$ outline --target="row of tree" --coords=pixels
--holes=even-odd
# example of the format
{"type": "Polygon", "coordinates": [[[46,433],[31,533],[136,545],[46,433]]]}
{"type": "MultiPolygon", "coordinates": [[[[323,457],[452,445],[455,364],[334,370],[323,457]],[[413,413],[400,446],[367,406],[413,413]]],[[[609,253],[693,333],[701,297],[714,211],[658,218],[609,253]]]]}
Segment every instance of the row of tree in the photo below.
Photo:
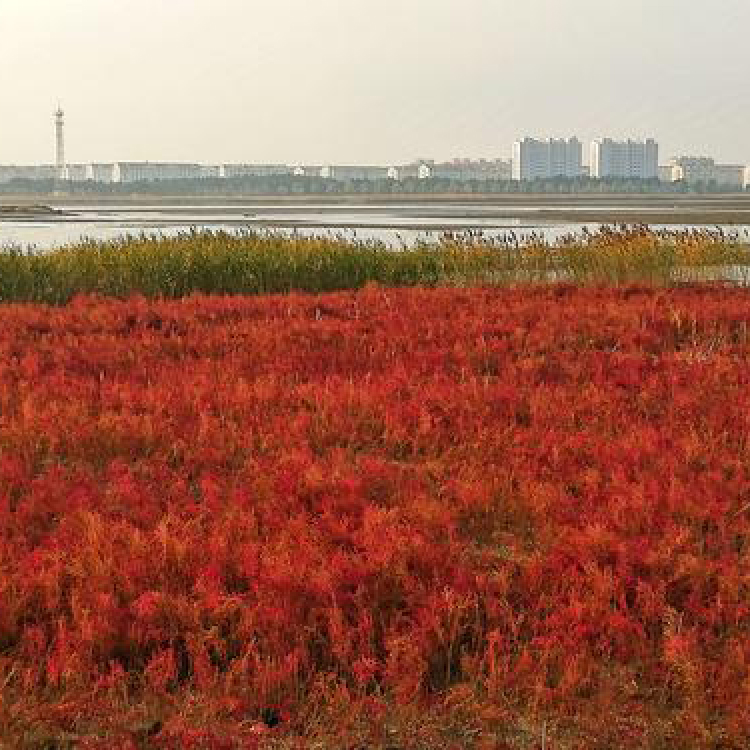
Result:
{"type": "Polygon", "coordinates": [[[232,178],[179,179],[123,183],[79,182],[48,180],[15,179],[0,185],[0,194],[48,195],[57,194],[73,196],[145,195],[200,196],[250,195],[398,194],[441,194],[448,193],[471,194],[564,193],[601,194],[614,193],[649,194],[669,193],[692,194],[740,192],[712,182],[689,184],[683,182],[665,183],[655,179],[598,179],[590,177],[538,179],[521,182],[503,179],[463,180],[440,178],[394,180],[390,179],[367,180],[361,179],[341,180],[306,176],[276,175],[232,178]]]}

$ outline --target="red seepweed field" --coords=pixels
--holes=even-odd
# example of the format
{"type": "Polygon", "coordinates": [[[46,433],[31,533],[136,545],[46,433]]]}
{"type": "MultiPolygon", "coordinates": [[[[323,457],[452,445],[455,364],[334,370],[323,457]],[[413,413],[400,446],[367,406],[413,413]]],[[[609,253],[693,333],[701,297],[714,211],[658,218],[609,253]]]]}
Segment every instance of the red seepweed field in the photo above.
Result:
{"type": "Polygon", "coordinates": [[[621,749],[750,748],[750,295],[721,286],[590,288],[566,286],[448,289],[371,287],[321,296],[198,297],[172,302],[78,298],[66,307],[8,305],[0,308],[0,743],[1,748],[426,748],[621,749]]]}

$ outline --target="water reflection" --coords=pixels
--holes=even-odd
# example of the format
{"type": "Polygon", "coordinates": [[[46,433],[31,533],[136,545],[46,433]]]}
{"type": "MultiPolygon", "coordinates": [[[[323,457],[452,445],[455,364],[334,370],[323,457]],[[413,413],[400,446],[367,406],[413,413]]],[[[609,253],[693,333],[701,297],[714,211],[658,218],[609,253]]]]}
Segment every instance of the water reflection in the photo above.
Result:
{"type": "MultiPolygon", "coordinates": [[[[599,223],[561,221],[501,216],[503,206],[464,205],[447,203],[436,205],[403,204],[384,206],[358,205],[328,205],[311,203],[298,205],[270,204],[247,206],[230,205],[196,206],[185,205],[107,206],[65,205],[65,211],[70,215],[53,219],[0,221],[0,245],[34,249],[39,252],[79,243],[84,240],[107,241],[140,234],[168,236],[191,230],[239,232],[251,230],[265,230],[316,236],[333,235],[352,240],[381,242],[394,249],[437,243],[446,236],[462,241],[519,246],[539,242],[556,243],[600,230],[599,223]]],[[[655,224],[650,228],[657,232],[690,232],[697,229],[721,234],[730,242],[750,243],[750,225],[723,225],[708,229],[688,224],[655,224]]],[[[633,206],[619,207],[625,220],[633,206]]],[[[513,206],[513,210],[522,213],[524,206],[513,206]]]]}

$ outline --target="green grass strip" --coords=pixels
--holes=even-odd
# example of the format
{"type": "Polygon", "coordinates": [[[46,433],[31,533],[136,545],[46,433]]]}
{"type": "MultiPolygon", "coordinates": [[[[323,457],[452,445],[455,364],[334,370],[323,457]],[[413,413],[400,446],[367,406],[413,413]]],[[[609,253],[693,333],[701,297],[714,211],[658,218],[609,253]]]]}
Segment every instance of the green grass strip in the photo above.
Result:
{"type": "Polygon", "coordinates": [[[656,233],[643,229],[623,230],[576,236],[555,245],[539,242],[522,246],[510,241],[451,240],[395,250],[380,242],[348,240],[336,237],[305,237],[264,232],[189,232],[170,237],[144,235],[106,242],[88,241],[43,254],[15,249],[0,251],[0,301],[64,304],[77,294],[92,294],[123,298],[136,294],[152,298],[179,298],[193,293],[250,295],[296,291],[316,293],[358,288],[371,281],[390,286],[487,283],[504,284],[558,281],[617,284],[636,282],[664,283],[725,279],[745,284],[750,273],[750,248],[722,235],[705,232],[681,233],[656,233]]]}

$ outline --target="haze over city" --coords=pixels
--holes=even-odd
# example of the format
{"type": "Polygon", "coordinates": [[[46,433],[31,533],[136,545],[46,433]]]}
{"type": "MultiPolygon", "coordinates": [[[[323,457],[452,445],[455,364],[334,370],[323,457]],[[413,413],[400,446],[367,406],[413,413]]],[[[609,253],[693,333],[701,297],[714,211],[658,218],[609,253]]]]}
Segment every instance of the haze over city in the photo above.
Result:
{"type": "Polygon", "coordinates": [[[744,95],[750,4],[745,0],[660,0],[598,1],[410,0],[278,0],[272,4],[239,0],[181,0],[177,3],[130,0],[114,3],[97,0],[0,0],[0,80],[3,92],[0,123],[0,163],[50,162],[54,153],[50,115],[59,101],[66,108],[68,158],[80,161],[124,159],[272,162],[398,163],[418,158],[510,156],[511,144],[519,135],[657,137],[663,154],[708,153],[722,161],[750,164],[750,99],[744,95]]]}

